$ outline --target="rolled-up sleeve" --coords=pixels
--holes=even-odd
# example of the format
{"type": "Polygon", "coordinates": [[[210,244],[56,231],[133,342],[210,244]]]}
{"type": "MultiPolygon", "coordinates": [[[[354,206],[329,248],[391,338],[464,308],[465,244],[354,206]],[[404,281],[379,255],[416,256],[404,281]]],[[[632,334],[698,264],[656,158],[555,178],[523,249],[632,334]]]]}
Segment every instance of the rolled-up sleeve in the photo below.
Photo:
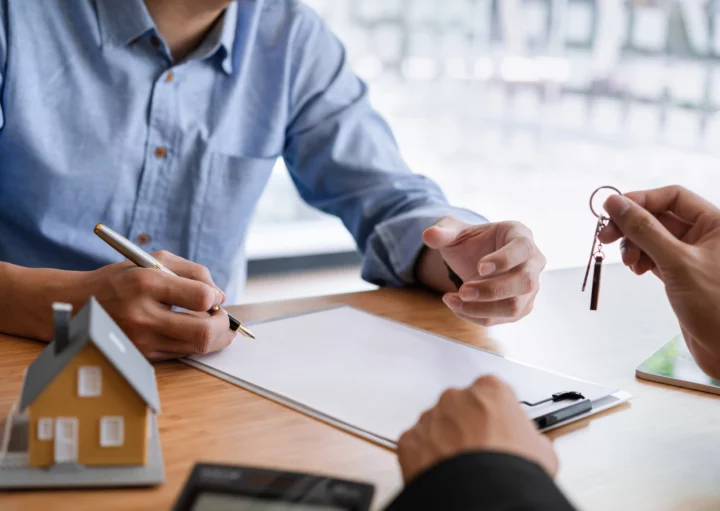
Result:
{"type": "Polygon", "coordinates": [[[437,185],[428,178],[410,171],[403,159],[388,125],[370,105],[366,86],[349,68],[343,46],[314,12],[304,6],[299,6],[296,20],[290,78],[289,114],[284,159],[301,197],[312,206],[340,218],[353,236],[364,257],[363,278],[378,285],[400,286],[414,283],[414,264],[423,247],[422,232],[443,216],[451,215],[469,223],[478,224],[486,221],[483,217],[464,209],[451,207],[437,185]]]}

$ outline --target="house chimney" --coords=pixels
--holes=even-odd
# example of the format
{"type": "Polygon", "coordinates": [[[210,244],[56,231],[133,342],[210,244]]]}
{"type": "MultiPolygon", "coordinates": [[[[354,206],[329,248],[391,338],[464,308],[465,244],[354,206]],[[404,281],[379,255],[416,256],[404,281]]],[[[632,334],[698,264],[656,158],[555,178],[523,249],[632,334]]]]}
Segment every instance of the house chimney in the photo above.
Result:
{"type": "Polygon", "coordinates": [[[54,331],[55,335],[54,339],[55,345],[55,354],[58,355],[69,345],[69,330],[72,308],[72,304],[55,302],[52,305],[54,317],[54,331]]]}

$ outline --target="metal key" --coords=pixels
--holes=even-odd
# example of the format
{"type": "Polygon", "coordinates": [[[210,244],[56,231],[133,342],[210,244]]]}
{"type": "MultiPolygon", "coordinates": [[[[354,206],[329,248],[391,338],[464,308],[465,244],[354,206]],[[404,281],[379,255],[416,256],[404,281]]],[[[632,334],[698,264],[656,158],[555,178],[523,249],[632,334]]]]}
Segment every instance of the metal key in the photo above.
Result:
{"type": "Polygon", "coordinates": [[[606,216],[599,217],[593,237],[593,241],[585,274],[582,286],[582,291],[585,291],[590,270],[594,256],[601,254],[604,260],[604,254],[602,251],[602,244],[598,244],[598,237],[603,228],[608,224],[609,220],[606,216]]]}
{"type": "Polygon", "coordinates": [[[591,194],[589,203],[591,212],[598,220],[594,234],[593,241],[588,262],[583,280],[582,291],[585,292],[591,266],[594,259],[593,279],[592,284],[590,310],[596,311],[598,306],[602,271],[602,264],[605,258],[602,244],[599,240],[599,234],[610,222],[609,218],[596,212],[593,205],[593,200],[598,192],[605,189],[610,190],[622,195],[622,192],[616,188],[611,186],[603,186],[598,188],[591,194]]]}

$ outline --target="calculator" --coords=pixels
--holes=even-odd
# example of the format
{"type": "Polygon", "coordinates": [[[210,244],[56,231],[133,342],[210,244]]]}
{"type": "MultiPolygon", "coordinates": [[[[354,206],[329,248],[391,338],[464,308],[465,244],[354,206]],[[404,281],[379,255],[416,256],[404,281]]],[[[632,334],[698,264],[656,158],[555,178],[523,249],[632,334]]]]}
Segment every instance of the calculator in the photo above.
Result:
{"type": "Polygon", "coordinates": [[[175,511],[369,511],[375,488],[368,484],[324,476],[229,465],[199,463],[195,465],[173,509],[175,511]]]}

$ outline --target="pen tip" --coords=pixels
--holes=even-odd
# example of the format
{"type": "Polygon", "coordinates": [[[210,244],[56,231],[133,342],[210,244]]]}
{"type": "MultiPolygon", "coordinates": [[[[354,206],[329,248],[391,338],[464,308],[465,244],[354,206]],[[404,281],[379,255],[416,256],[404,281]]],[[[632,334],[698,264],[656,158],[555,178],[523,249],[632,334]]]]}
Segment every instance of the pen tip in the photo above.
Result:
{"type": "Polygon", "coordinates": [[[243,335],[244,336],[252,339],[256,339],[255,335],[248,329],[242,325],[239,325],[237,331],[243,335]]]}
{"type": "Polygon", "coordinates": [[[99,230],[100,230],[103,225],[102,223],[98,223],[94,228],[94,233],[96,233],[97,234],[99,230]]]}

